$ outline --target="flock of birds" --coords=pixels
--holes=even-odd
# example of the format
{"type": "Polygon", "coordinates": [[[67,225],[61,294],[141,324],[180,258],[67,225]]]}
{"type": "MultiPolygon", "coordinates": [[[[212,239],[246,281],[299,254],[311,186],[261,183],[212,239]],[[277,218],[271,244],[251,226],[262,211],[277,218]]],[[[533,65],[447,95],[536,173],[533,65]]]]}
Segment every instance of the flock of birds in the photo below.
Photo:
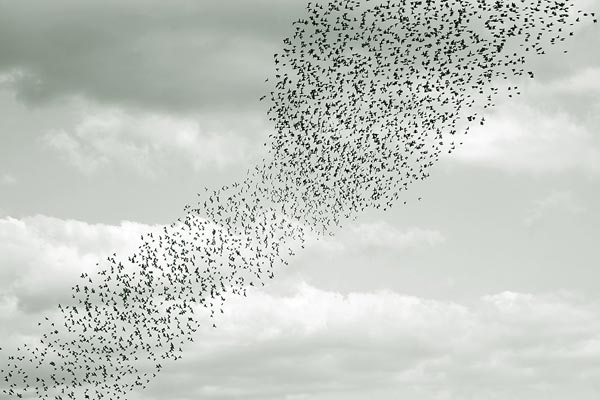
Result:
{"type": "Polygon", "coordinates": [[[143,235],[140,248],[124,260],[114,254],[92,274],[82,273],[80,283],[73,287],[71,303],[58,305],[58,317],[41,320],[42,337],[17,348],[2,371],[4,394],[18,398],[34,396],[41,399],[121,399],[131,391],[146,387],[169,360],[181,359],[186,343],[192,342],[199,327],[222,312],[222,304],[230,294],[246,296],[248,287],[264,285],[304,242],[309,232],[319,235],[330,234],[368,208],[390,208],[415,181],[425,179],[440,155],[454,151],[471,125],[485,123],[481,114],[501,94],[518,94],[517,77],[534,75],[524,69],[529,56],[544,54],[546,45],[559,44],[574,33],[575,25],[587,19],[597,23],[595,14],[576,11],[572,2],[551,0],[329,0],[308,3],[306,16],[294,22],[293,34],[284,40],[281,53],[275,55],[271,91],[260,100],[271,103],[267,113],[274,126],[264,161],[249,170],[243,181],[199,194],[197,204],[185,206],[185,215],[173,224],[143,235]]]}

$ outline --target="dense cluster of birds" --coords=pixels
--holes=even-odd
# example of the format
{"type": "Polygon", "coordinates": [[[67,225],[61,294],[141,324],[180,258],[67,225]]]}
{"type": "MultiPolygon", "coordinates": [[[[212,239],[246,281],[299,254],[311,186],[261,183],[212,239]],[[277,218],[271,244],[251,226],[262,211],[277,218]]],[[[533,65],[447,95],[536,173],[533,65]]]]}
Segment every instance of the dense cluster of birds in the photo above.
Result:
{"type": "Polygon", "coordinates": [[[576,24],[587,19],[596,22],[595,14],[575,10],[572,2],[551,0],[330,0],[308,3],[306,16],[293,23],[293,33],[283,41],[282,51],[275,55],[271,92],[260,99],[269,102],[268,116],[275,127],[267,143],[269,154],[240,181],[216,190],[205,190],[194,205],[185,206],[185,215],[173,224],[143,235],[141,247],[125,260],[113,255],[93,273],[82,273],[80,283],[73,287],[71,303],[59,305],[58,318],[46,318],[39,323],[44,335],[19,347],[2,372],[5,394],[19,398],[35,395],[39,399],[120,399],[132,390],[144,388],[169,360],[181,359],[185,344],[192,341],[201,324],[211,323],[229,294],[244,295],[249,287],[263,285],[303,244],[308,234],[327,235],[368,208],[390,208],[415,181],[425,179],[442,153],[453,151],[472,124],[484,124],[483,112],[500,94],[518,94],[517,79],[534,75],[524,69],[529,56],[546,52],[546,46],[560,43],[573,34],[576,24]]]}

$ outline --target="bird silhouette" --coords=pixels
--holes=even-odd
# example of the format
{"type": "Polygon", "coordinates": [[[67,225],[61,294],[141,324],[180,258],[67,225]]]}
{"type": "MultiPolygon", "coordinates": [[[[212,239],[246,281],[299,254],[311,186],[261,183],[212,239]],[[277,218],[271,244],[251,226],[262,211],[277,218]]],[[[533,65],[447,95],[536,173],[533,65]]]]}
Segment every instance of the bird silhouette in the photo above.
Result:
{"type": "Polygon", "coordinates": [[[239,181],[199,193],[197,203],[184,206],[184,215],[168,226],[141,236],[142,245],[124,259],[113,253],[92,273],[84,273],[72,290],[71,303],[58,305],[58,318],[40,320],[40,343],[18,346],[2,371],[5,395],[18,398],[32,396],[42,399],[122,399],[133,390],[146,388],[168,362],[182,358],[185,346],[202,326],[217,328],[216,316],[224,312],[223,305],[229,295],[247,296],[248,288],[262,286],[303,247],[308,234],[331,235],[368,209],[388,209],[398,203],[415,182],[426,179],[441,156],[454,151],[471,127],[486,123],[480,114],[500,96],[513,96],[521,94],[512,80],[535,75],[524,68],[528,59],[545,53],[549,46],[563,46],[579,22],[596,21],[595,14],[576,11],[573,2],[548,0],[503,1],[483,0],[331,0],[308,3],[305,15],[296,20],[275,59],[268,93],[259,99],[268,105],[267,115],[272,124],[265,157],[239,181]]]}

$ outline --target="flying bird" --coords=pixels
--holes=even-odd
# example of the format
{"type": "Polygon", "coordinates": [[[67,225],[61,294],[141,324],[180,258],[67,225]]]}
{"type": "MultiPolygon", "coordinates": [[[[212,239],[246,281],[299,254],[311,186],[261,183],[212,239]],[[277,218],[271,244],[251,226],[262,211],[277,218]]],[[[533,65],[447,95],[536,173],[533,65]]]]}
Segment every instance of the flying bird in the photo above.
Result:
{"type": "Polygon", "coordinates": [[[13,397],[35,396],[41,399],[118,399],[147,386],[168,361],[182,358],[185,346],[202,326],[217,328],[215,318],[229,295],[247,296],[247,288],[261,286],[303,246],[309,232],[328,236],[366,210],[393,208],[416,181],[424,180],[442,155],[454,152],[469,127],[486,123],[480,114],[501,95],[517,96],[519,77],[534,78],[534,72],[525,70],[526,61],[545,52],[549,46],[562,46],[574,24],[597,20],[594,13],[575,12],[573,2],[546,0],[505,1],[485,0],[331,0],[308,3],[305,14],[292,23],[291,32],[274,58],[270,90],[260,100],[265,101],[272,126],[267,155],[240,181],[198,194],[198,203],[184,206],[185,214],[170,225],[142,236],[139,248],[125,259],[112,254],[92,273],[81,275],[79,283],[73,287],[71,303],[59,305],[59,320],[45,318],[40,324],[44,331],[37,345],[25,344],[18,348],[2,371],[6,395],[13,397]]]}

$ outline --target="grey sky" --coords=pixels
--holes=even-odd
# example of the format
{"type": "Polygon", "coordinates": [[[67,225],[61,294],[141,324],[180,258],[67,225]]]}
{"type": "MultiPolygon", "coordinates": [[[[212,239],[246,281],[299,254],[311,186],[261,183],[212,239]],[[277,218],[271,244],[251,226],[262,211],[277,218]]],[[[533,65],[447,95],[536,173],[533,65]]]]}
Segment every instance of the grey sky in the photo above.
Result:
{"type": "Polygon", "coordinates": [[[30,103],[50,102],[61,96],[82,95],[107,104],[124,104],[177,112],[220,108],[229,111],[257,107],[256,98],[260,96],[265,73],[271,66],[272,55],[284,36],[291,31],[291,22],[303,5],[300,1],[277,1],[267,0],[248,2],[236,0],[198,2],[179,0],[167,3],[160,1],[114,1],[85,3],[60,0],[52,3],[2,1],[1,8],[6,10],[0,18],[0,33],[3,56],[0,65],[5,69],[20,69],[24,73],[15,83],[18,96],[30,103]]]}
{"type": "MultiPolygon", "coordinates": [[[[406,196],[407,204],[386,213],[372,212],[325,243],[310,243],[268,288],[229,302],[218,329],[204,331],[182,361],[169,366],[146,392],[136,393],[131,399],[350,399],[354,398],[467,399],[597,399],[600,394],[600,306],[597,241],[600,236],[600,52],[599,25],[580,28],[568,44],[569,54],[556,50],[530,63],[537,79],[522,83],[522,97],[503,101],[486,116],[487,124],[464,139],[464,148],[440,161],[429,178],[406,196]]],[[[261,156],[269,125],[259,99],[266,87],[264,80],[272,70],[272,56],[304,7],[302,0],[150,1],[0,1],[0,342],[6,350],[35,334],[35,322],[65,296],[74,278],[113,251],[127,253],[143,231],[172,221],[203,186],[217,186],[237,179],[261,156]]],[[[580,7],[600,10],[599,0],[586,0],[580,7]]]]}

